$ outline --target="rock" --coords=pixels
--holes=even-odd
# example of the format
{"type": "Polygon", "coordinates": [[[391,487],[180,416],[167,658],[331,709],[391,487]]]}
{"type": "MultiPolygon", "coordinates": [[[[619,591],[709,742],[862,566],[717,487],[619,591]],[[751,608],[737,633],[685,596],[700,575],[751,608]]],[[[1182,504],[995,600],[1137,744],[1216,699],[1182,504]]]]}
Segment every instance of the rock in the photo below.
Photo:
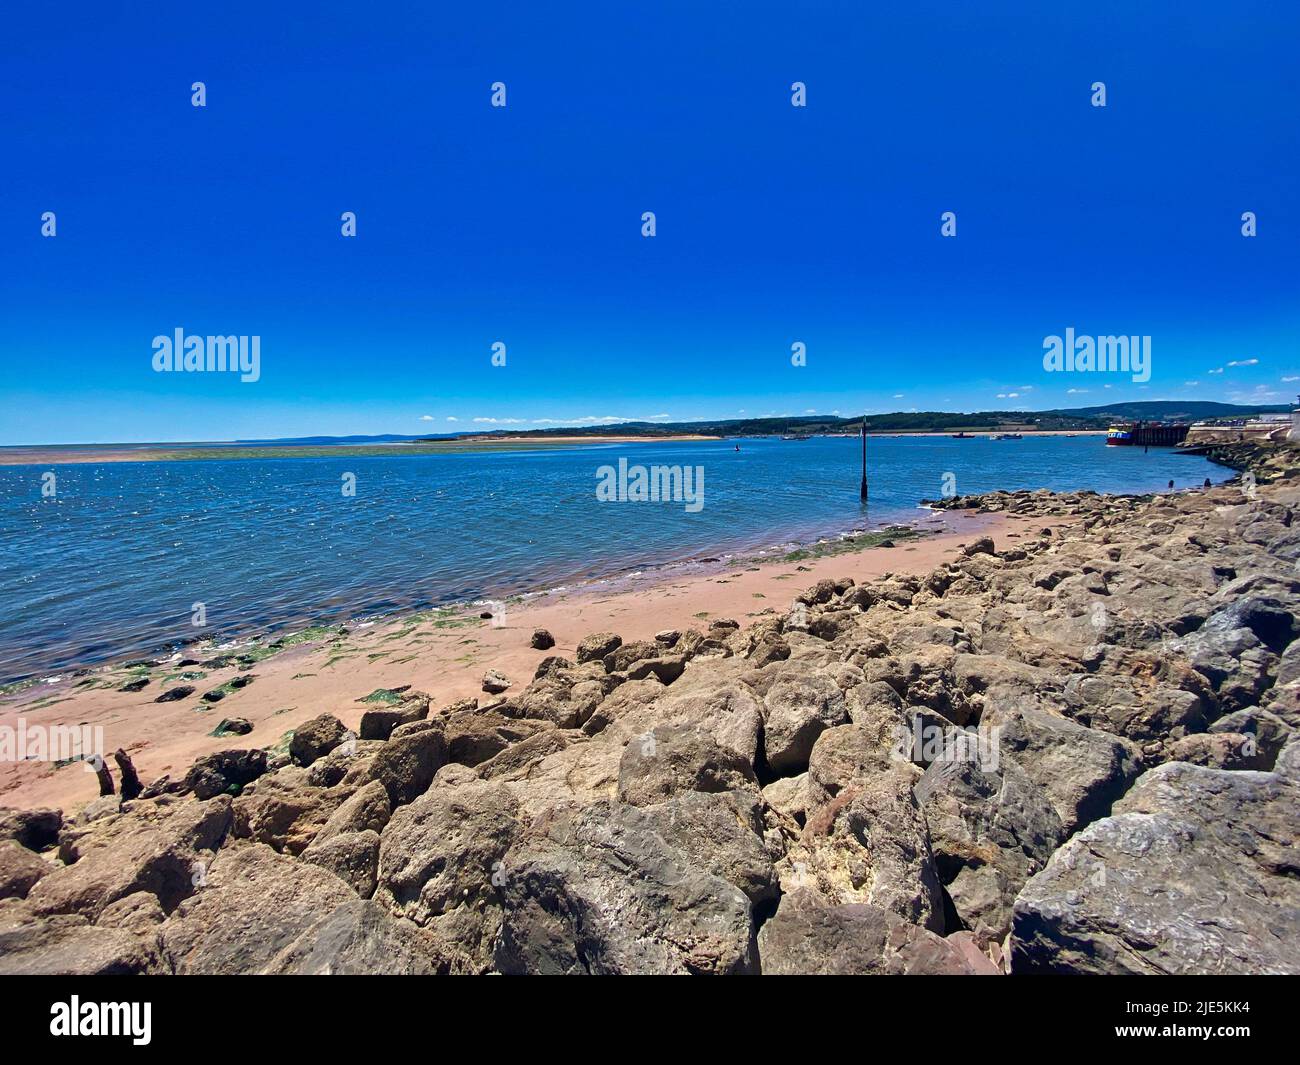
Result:
{"type": "Polygon", "coordinates": [[[758,950],[764,975],[998,975],[998,970],[985,956],[910,923],[889,910],[865,904],[833,904],[808,891],[799,890],[783,897],[775,915],[758,932],[758,950]]]}
{"type": "Polygon", "coordinates": [[[75,825],[84,826],[96,821],[119,814],[122,806],[120,796],[116,795],[100,796],[88,803],[79,811],[74,819],[75,825]]]}
{"type": "Polygon", "coordinates": [[[51,865],[33,852],[14,840],[2,840],[0,844],[0,898],[26,898],[30,890],[38,880],[51,871],[51,865]]]}
{"type": "Polygon", "coordinates": [[[782,886],[787,892],[801,887],[816,891],[830,903],[863,903],[891,910],[910,922],[940,933],[944,928],[941,887],[930,845],[925,819],[912,793],[913,768],[897,764],[846,787],[823,807],[811,809],[801,838],[789,848],[782,876],[782,886]]]}
{"type": "Polygon", "coordinates": [[[446,745],[443,732],[439,729],[428,729],[387,743],[376,753],[369,769],[369,779],[380,781],[386,787],[391,804],[395,807],[411,802],[427,789],[437,771],[446,761],[446,745]]]}
{"type": "Polygon", "coordinates": [[[1250,767],[1265,770],[1272,769],[1278,755],[1294,731],[1279,717],[1267,710],[1248,708],[1226,715],[1213,723],[1208,730],[1212,733],[1238,733],[1253,736],[1257,751],[1263,764],[1250,767]]]}
{"type": "Polygon", "coordinates": [[[265,844],[276,850],[299,855],[318,833],[345,797],[346,793],[312,787],[306,783],[304,770],[297,768],[284,774],[278,773],[265,776],[233,801],[232,836],[265,844]]]}
{"type": "Polygon", "coordinates": [[[827,728],[847,722],[848,714],[843,695],[835,682],[821,673],[779,680],[768,692],[763,703],[764,741],[767,764],[779,775],[796,775],[805,770],[816,739],[827,728]]]}
{"type": "Polygon", "coordinates": [[[340,833],[317,845],[313,842],[302,854],[302,860],[329,870],[350,886],[364,899],[370,899],[375,892],[380,841],[380,834],[372,830],[340,833]]]}
{"type": "Polygon", "coordinates": [[[374,780],[361,787],[337,807],[312,839],[312,844],[323,844],[338,835],[370,831],[381,833],[391,817],[391,809],[386,788],[380,781],[374,780]]]}
{"type": "Polygon", "coordinates": [[[221,720],[215,731],[218,736],[229,735],[245,735],[253,731],[253,724],[245,718],[230,718],[221,720]]]}
{"type": "Polygon", "coordinates": [[[505,691],[511,687],[511,681],[498,670],[493,669],[488,671],[484,676],[482,682],[482,690],[490,694],[498,694],[505,691]]]}
{"type": "Polygon", "coordinates": [[[639,660],[627,670],[628,680],[633,681],[643,680],[652,676],[665,685],[671,684],[681,676],[686,666],[686,659],[684,655],[663,655],[639,660]]]}
{"type": "Polygon", "coordinates": [[[154,699],[153,701],[157,703],[162,703],[182,700],[193,694],[196,689],[191,685],[179,685],[165,691],[154,699]]]}
{"type": "Polygon", "coordinates": [[[889,771],[895,762],[890,756],[891,749],[865,729],[849,724],[826,729],[818,737],[811,752],[806,777],[805,795],[808,810],[813,811],[829,802],[847,787],[865,783],[870,776],[889,771]]]}
{"type": "Polygon", "coordinates": [[[617,796],[620,801],[635,806],[647,806],[665,801],[682,791],[717,792],[748,789],[757,799],[759,788],[751,763],[735,749],[721,745],[708,733],[695,728],[678,726],[659,726],[650,732],[632,738],[625,748],[619,763],[617,796]]]}
{"type": "Polygon", "coordinates": [[[1014,901],[1028,879],[1041,870],[1065,836],[1060,821],[1047,796],[1009,756],[994,765],[968,759],[934,761],[913,789],[928,824],[930,844],[939,876],[955,911],[980,947],[1002,942],[1010,931],[1014,901]]]}
{"type": "Polygon", "coordinates": [[[157,972],[159,968],[156,955],[146,940],[127,931],[92,926],[81,916],[62,915],[23,924],[0,932],[0,976],[73,976],[138,975],[157,972]]]}
{"type": "Polygon", "coordinates": [[[546,650],[555,646],[555,640],[552,634],[547,630],[543,628],[539,628],[534,630],[530,639],[530,646],[535,649],[546,650]]]}
{"type": "Polygon", "coordinates": [[[1099,730],[1087,728],[1021,700],[1008,702],[987,702],[981,727],[996,728],[1001,751],[1015,760],[1024,769],[1032,781],[1046,792],[1067,836],[1092,821],[1109,814],[1112,804],[1123,795],[1141,769],[1140,753],[1129,743],[1099,730]]]}
{"type": "Polygon", "coordinates": [[[80,829],[66,830],[59,851],[65,865],[53,867],[28,893],[28,903],[37,916],[78,913],[94,920],[106,906],[137,891],[147,891],[157,896],[166,911],[194,890],[194,875],[226,836],[232,817],[231,799],[224,795],[205,802],[165,800],[135,802],[130,812],[80,829]]]}
{"type": "Polygon", "coordinates": [[[789,659],[791,652],[791,647],[786,640],[776,635],[768,635],[757,642],[749,652],[748,659],[755,668],[761,668],[772,663],[789,659]]]}
{"type": "Polygon", "coordinates": [[[503,924],[494,955],[495,966],[503,973],[735,973],[755,971],[749,899],[735,885],[696,867],[688,856],[646,825],[646,811],[602,800],[583,809],[561,811],[508,852],[505,861],[503,924]]]}
{"type": "Polygon", "coordinates": [[[789,818],[801,829],[805,824],[808,810],[808,775],[805,773],[795,777],[780,778],[763,788],[762,792],[764,800],[772,809],[789,818]]]}
{"type": "Polygon", "coordinates": [[[532,720],[507,718],[490,710],[472,710],[467,713],[453,715],[446,720],[447,762],[458,762],[464,766],[476,766],[494,757],[508,747],[549,728],[549,724],[532,720]]]}
{"type": "Polygon", "coordinates": [[[1183,737],[1168,747],[1164,755],[1168,761],[1180,761],[1222,770],[1268,770],[1272,764],[1259,749],[1254,735],[1218,732],[1183,737]]]}
{"type": "Polygon", "coordinates": [[[157,929],[165,920],[166,916],[156,896],[146,891],[139,891],[120,899],[104,908],[96,922],[99,927],[120,929],[151,940],[157,929]]]}
{"type": "Polygon", "coordinates": [[[662,653],[663,648],[655,642],[635,641],[631,643],[622,643],[614,650],[603,656],[602,661],[606,672],[626,671],[635,663],[643,659],[656,657],[662,653]]]}
{"type": "Polygon", "coordinates": [[[547,729],[502,751],[477,767],[478,774],[484,779],[510,779],[527,778],[532,769],[549,756],[565,749],[575,742],[581,743],[587,741],[587,736],[579,730],[547,729]]]}
{"type": "Polygon", "coordinates": [[[295,763],[304,766],[309,766],[322,757],[332,751],[345,741],[348,731],[338,718],[329,714],[322,714],[295,728],[290,742],[289,753],[295,763]]]}
{"type": "Polygon", "coordinates": [[[1162,686],[1138,686],[1120,678],[1077,674],[1067,680],[1064,690],[1067,711],[1074,720],[1141,743],[1181,736],[1204,727],[1208,706],[1198,693],[1162,686]]]}
{"type": "Polygon", "coordinates": [[[397,728],[412,723],[424,720],[429,714],[430,701],[427,696],[417,696],[412,698],[408,698],[393,706],[383,706],[368,710],[363,714],[359,728],[359,737],[363,740],[388,740],[397,728]]]}
{"type": "Polygon", "coordinates": [[[996,553],[994,541],[989,537],[980,537],[972,543],[963,548],[963,554],[968,557],[980,554],[995,555],[996,553]]]}
{"type": "Polygon", "coordinates": [[[360,899],[350,887],[328,870],[278,854],[264,845],[244,843],[223,850],[212,863],[204,888],[183,902],[160,929],[164,961],[177,975],[206,974],[427,974],[433,971],[425,938],[415,925],[394,919],[372,900],[360,899]]]}
{"type": "Polygon", "coordinates": [[[13,839],[29,849],[38,851],[54,845],[57,841],[63,821],[62,810],[49,808],[23,809],[0,808],[0,839],[13,839]]]}
{"type": "Polygon", "coordinates": [[[670,648],[676,646],[682,636],[679,630],[671,629],[666,629],[656,633],[654,638],[657,643],[665,647],[670,648]]]}
{"type": "Polygon", "coordinates": [[[347,781],[349,785],[365,783],[369,779],[367,775],[375,757],[384,745],[382,741],[360,741],[349,734],[349,738],[327,754],[312,763],[307,772],[307,783],[314,787],[330,788],[347,781]]]}
{"type": "Polygon", "coordinates": [[[606,632],[590,634],[579,642],[576,651],[576,657],[579,664],[591,661],[602,660],[621,645],[622,639],[618,635],[606,632]]]}
{"type": "Polygon", "coordinates": [[[146,677],[139,677],[126,681],[117,689],[122,692],[133,693],[141,691],[150,683],[150,678],[146,677]]]}
{"type": "Polygon", "coordinates": [[[220,794],[236,794],[246,785],[257,779],[266,771],[267,755],[264,750],[230,750],[216,753],[199,758],[193,763],[185,779],[185,787],[193,792],[200,799],[208,799],[220,794]]]}
{"type": "Polygon", "coordinates": [[[775,901],[779,894],[779,880],[773,860],[781,855],[782,848],[765,841],[760,797],[749,789],[723,792],[684,791],[665,802],[642,808],[639,815],[625,813],[627,825],[639,825],[652,831],[687,858],[693,866],[718,877],[742,891],[756,907],[775,901]]]}
{"type": "Polygon", "coordinates": [[[478,780],[444,786],[441,780],[409,806],[397,810],[382,836],[376,899],[389,910],[428,928],[437,944],[441,972],[478,973],[490,970],[492,948],[501,924],[500,885],[507,876],[503,859],[519,832],[518,805],[508,789],[499,783],[478,780]]]}
{"type": "Polygon", "coordinates": [[[1016,902],[1011,964],[1014,972],[1119,973],[1297,973],[1300,968],[1294,945],[1300,935],[1300,883],[1295,876],[1297,783],[1275,773],[1233,772],[1171,762],[1145,773],[1110,816],[1091,825],[1054,854],[1045,870],[1028,882],[1016,902]]]}

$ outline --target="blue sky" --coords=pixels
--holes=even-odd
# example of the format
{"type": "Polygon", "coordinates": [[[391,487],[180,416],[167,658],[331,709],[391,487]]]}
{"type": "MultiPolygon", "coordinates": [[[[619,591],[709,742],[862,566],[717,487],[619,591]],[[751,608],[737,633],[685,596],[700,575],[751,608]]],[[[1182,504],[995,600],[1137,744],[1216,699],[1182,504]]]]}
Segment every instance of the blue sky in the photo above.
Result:
{"type": "Polygon", "coordinates": [[[0,443],[218,439],[470,429],[602,419],[711,417],[861,410],[1040,408],[1152,397],[1288,402],[1299,387],[1300,12],[1295,4],[959,3],[698,3],[260,4],[27,7],[0,15],[0,128],[6,159],[0,190],[0,443]],[[1042,339],[1069,327],[1086,334],[1150,334],[1154,369],[1145,388],[1123,376],[1044,373],[1042,339]],[[151,339],[175,330],[261,336],[261,380],[153,372],[151,339]],[[939,236],[941,212],[957,212],[958,236],[939,236]],[[1257,212],[1259,236],[1241,237],[1241,212],[1257,212]],[[340,236],[341,212],[357,212],[358,236],[340,236]],[[790,106],[792,82],[807,83],[807,108],[790,106]],[[192,82],[207,84],[207,108],[190,106],[192,82]],[[507,107],[490,107],[492,82],[507,84],[507,107]],[[1107,107],[1090,106],[1092,82],[1107,83],[1107,107]],[[57,213],[57,237],[40,236],[43,211],[57,213]],[[657,236],[641,237],[641,212],[656,212],[657,236]],[[790,366],[792,342],[807,344],[807,366],[790,366]],[[489,363],[495,341],[507,344],[506,367],[489,363]]]}

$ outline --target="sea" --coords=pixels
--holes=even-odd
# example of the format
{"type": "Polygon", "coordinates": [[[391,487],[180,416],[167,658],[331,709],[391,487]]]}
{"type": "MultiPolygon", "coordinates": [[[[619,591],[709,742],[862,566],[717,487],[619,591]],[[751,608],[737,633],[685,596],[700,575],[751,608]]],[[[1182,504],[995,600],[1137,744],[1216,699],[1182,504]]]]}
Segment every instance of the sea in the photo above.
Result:
{"type": "Polygon", "coordinates": [[[1094,490],[1103,493],[1148,493],[1226,480],[1232,471],[1167,449],[1106,447],[1102,436],[1050,436],[999,440],[984,437],[871,437],[867,449],[869,502],[860,502],[861,453],[859,439],[842,437],[617,443],[491,453],[404,455],[401,443],[381,456],[331,454],[315,457],[0,466],[0,684],[105,661],[152,655],[203,639],[237,639],[321,623],[340,623],[408,611],[523,596],[665,568],[743,558],[888,525],[909,524],[927,515],[922,500],[1002,489],[1094,490]],[[669,487],[668,499],[640,500],[638,466],[648,482],[669,487]],[[690,474],[691,497],[670,498],[690,474]]]}

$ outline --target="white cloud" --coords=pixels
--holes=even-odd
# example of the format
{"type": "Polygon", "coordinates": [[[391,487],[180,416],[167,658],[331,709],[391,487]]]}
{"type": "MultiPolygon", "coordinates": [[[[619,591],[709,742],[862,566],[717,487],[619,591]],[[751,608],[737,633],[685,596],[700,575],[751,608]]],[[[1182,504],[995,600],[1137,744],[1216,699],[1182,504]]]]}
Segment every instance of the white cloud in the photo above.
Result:
{"type": "Polygon", "coordinates": [[[457,422],[459,419],[455,416],[447,416],[446,421],[451,422],[457,422]]]}
{"type": "Polygon", "coordinates": [[[421,416],[420,421],[431,421],[435,420],[433,416],[426,414],[421,416]]]}
{"type": "Polygon", "coordinates": [[[1219,368],[1211,369],[1207,371],[1208,374],[1215,375],[1224,374],[1224,368],[1220,367],[1219,368]]]}
{"type": "Polygon", "coordinates": [[[1294,382],[1300,380],[1300,376],[1285,376],[1281,378],[1282,383],[1287,383],[1294,382]]]}
{"type": "Polygon", "coordinates": [[[473,418],[474,423],[491,424],[523,424],[525,419],[485,417],[477,417],[473,418]]]}
{"type": "Polygon", "coordinates": [[[1258,365],[1259,361],[1256,357],[1251,359],[1241,360],[1233,360],[1228,362],[1227,366],[1231,367],[1248,366],[1258,365]]]}
{"type": "Polygon", "coordinates": [[[1087,389],[1071,388],[1067,390],[1067,394],[1084,394],[1089,392],[1090,390],[1087,389]]]}
{"type": "Polygon", "coordinates": [[[1189,381],[1185,381],[1183,386],[1190,387],[1195,387],[1199,386],[1200,382],[1198,381],[1193,380],[1189,381]]]}
{"type": "Polygon", "coordinates": [[[898,393],[900,394],[894,394],[892,398],[897,399],[899,399],[904,398],[904,394],[898,393]]]}
{"type": "Polygon", "coordinates": [[[808,415],[816,414],[817,413],[816,409],[809,408],[811,409],[805,409],[804,413],[808,415]]]}

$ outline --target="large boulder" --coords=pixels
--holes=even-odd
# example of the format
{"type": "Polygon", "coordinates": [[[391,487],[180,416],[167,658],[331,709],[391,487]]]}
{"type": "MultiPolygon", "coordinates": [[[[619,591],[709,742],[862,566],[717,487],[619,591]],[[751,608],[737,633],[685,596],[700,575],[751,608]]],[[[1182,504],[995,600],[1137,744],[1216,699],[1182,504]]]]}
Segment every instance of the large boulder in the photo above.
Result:
{"type": "Polygon", "coordinates": [[[1300,972],[1300,879],[1296,877],[1300,795],[1295,778],[1279,773],[1224,771],[1172,761],[1144,774],[1108,817],[1092,824],[1054,853],[1045,870],[1028,882],[1015,903],[1011,966],[1015,972],[1189,974],[1300,972]]]}
{"type": "Polygon", "coordinates": [[[299,765],[308,766],[343,743],[347,737],[348,731],[341,721],[333,715],[325,713],[296,727],[290,740],[289,753],[292,760],[299,765]]]}
{"type": "Polygon", "coordinates": [[[888,909],[864,904],[835,904],[810,891],[798,890],[783,897],[775,915],[760,928],[757,941],[763,974],[767,975],[997,975],[998,969],[966,940],[945,939],[904,919],[888,909]]]}
{"type": "Polygon", "coordinates": [[[24,899],[38,880],[50,872],[54,866],[13,839],[0,840],[0,899],[15,897],[24,899]]]}
{"type": "Polygon", "coordinates": [[[775,683],[767,692],[763,702],[764,746],[767,763],[776,774],[787,776],[796,775],[807,769],[814,743],[824,730],[848,722],[848,711],[843,694],[832,678],[824,674],[813,673],[800,676],[790,676],[775,683]]]}
{"type": "Polygon", "coordinates": [[[495,952],[495,965],[503,973],[565,973],[723,974],[755,971],[749,898],[738,888],[717,875],[703,871],[687,853],[665,840],[647,821],[647,811],[603,800],[584,808],[559,811],[507,853],[503,888],[504,920],[495,952]]]}
{"type": "Polygon", "coordinates": [[[893,911],[906,920],[940,933],[944,928],[942,893],[923,814],[913,794],[914,769],[910,766],[897,764],[844,787],[832,800],[811,809],[800,840],[790,847],[782,871],[782,888],[788,892],[802,887],[815,890],[831,903],[863,903],[893,911]]]}
{"type": "Polygon", "coordinates": [[[1132,743],[1098,729],[1088,728],[1025,700],[989,700],[980,726],[995,730],[1001,750],[1023,767],[1031,780],[1046,792],[1067,835],[1110,812],[1112,804],[1125,792],[1141,770],[1141,755],[1132,743]]]}
{"type": "Polygon", "coordinates": [[[26,809],[0,808],[0,840],[11,839],[32,850],[42,850],[57,843],[63,820],[62,810],[48,808],[26,809]]]}
{"type": "Polygon", "coordinates": [[[632,739],[625,748],[619,764],[618,797],[620,801],[637,806],[646,806],[662,802],[683,791],[715,792],[747,789],[758,795],[758,782],[750,762],[734,748],[722,746],[708,732],[689,726],[661,726],[632,739]]]}
{"type": "Polygon", "coordinates": [[[939,876],[955,912],[981,945],[1002,942],[1010,930],[1014,901],[1027,880],[1042,869],[1064,836],[1060,820],[1043,790],[1037,787],[1015,761],[1003,756],[995,765],[964,757],[934,761],[913,790],[926,816],[931,846],[939,876]]]}
{"type": "Polygon", "coordinates": [[[263,750],[230,750],[214,753],[197,759],[188,771],[184,783],[186,789],[192,791],[198,799],[209,799],[221,794],[238,794],[242,788],[260,777],[267,769],[267,752],[263,750]]]}
{"type": "Polygon", "coordinates": [[[233,803],[232,836],[266,844],[277,850],[297,855],[308,845],[347,795],[345,790],[315,788],[306,784],[304,769],[290,767],[262,778],[247,788],[233,803]]]}
{"type": "Polygon", "coordinates": [[[354,889],[362,899],[371,898],[376,890],[380,835],[373,830],[340,833],[318,844],[314,842],[302,853],[302,860],[329,870],[354,889]]]}
{"type": "Polygon", "coordinates": [[[59,915],[20,923],[0,930],[0,976],[73,976],[138,975],[161,972],[155,948],[148,939],[122,929],[97,927],[79,915],[59,915]]]}
{"type": "Polygon", "coordinates": [[[394,705],[372,707],[363,714],[359,728],[359,738],[363,740],[388,740],[398,727],[427,719],[430,706],[430,697],[421,693],[417,693],[406,697],[394,705]]]}
{"type": "Polygon", "coordinates": [[[388,793],[390,803],[395,807],[410,803],[428,788],[435,774],[446,763],[446,745],[443,731],[439,728],[430,728],[389,741],[377,751],[368,769],[369,779],[383,783],[388,793]]]}
{"type": "Polygon", "coordinates": [[[231,800],[223,795],[208,801],[136,801],[129,812],[110,817],[80,829],[66,830],[59,851],[65,865],[55,867],[35,884],[28,895],[28,903],[37,915],[77,913],[94,920],[107,905],[140,890],[156,895],[168,912],[193,891],[196,876],[226,836],[232,817],[231,800]]]}
{"type": "Polygon", "coordinates": [[[360,899],[352,888],[327,869],[279,854],[264,845],[244,843],[224,849],[211,864],[204,886],[180,905],[159,931],[165,963],[178,975],[287,974],[426,974],[434,971],[422,933],[415,925],[397,920],[371,900],[360,899]]]}
{"type": "Polygon", "coordinates": [[[312,844],[322,844],[341,834],[369,831],[382,832],[391,817],[391,808],[386,789],[380,781],[371,781],[360,788],[336,807],[328,819],[311,840],[312,844]]]}
{"type": "Polygon", "coordinates": [[[576,659],[579,664],[592,661],[603,661],[606,655],[610,654],[622,644],[622,638],[616,634],[604,632],[589,635],[581,640],[576,649],[576,659]]]}

